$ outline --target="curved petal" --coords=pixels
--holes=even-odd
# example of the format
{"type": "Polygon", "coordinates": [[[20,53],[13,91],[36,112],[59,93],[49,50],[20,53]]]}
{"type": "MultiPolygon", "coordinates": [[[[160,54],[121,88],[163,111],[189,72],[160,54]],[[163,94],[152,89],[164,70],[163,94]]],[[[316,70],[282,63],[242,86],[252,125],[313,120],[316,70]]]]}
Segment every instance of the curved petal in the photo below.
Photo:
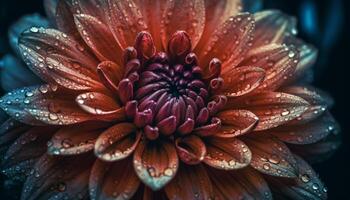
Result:
{"type": "Polygon", "coordinates": [[[288,46],[285,44],[273,44],[275,43],[253,48],[249,51],[244,59],[240,64],[244,66],[259,66],[265,70],[266,74],[264,82],[260,85],[259,90],[269,90],[273,91],[277,89],[294,77],[295,70],[300,60],[299,53],[294,46],[288,46]]]}
{"type": "Polygon", "coordinates": [[[55,22],[56,11],[58,0],[44,0],[43,3],[44,1],[44,6],[45,12],[48,17],[50,21],[50,22],[54,24],[55,22]]]}
{"type": "Polygon", "coordinates": [[[48,149],[48,153],[52,155],[75,155],[84,153],[94,149],[94,145],[97,138],[100,134],[107,126],[107,124],[99,122],[91,122],[89,123],[85,123],[71,126],[67,126],[63,127],[58,130],[47,144],[48,149]]]}
{"type": "Polygon", "coordinates": [[[254,18],[249,14],[244,13],[230,18],[223,24],[215,30],[213,34],[204,46],[203,52],[199,55],[199,59],[201,62],[201,66],[207,67],[212,58],[217,58],[222,61],[222,72],[224,73],[236,66],[241,62],[250,46],[246,44],[251,43],[254,26],[254,18]]]}
{"type": "Polygon", "coordinates": [[[301,200],[305,199],[316,200],[327,200],[327,188],[323,184],[314,171],[305,161],[298,156],[294,155],[296,159],[297,164],[298,168],[298,177],[292,180],[284,180],[276,178],[269,178],[267,179],[269,183],[272,187],[272,190],[280,197],[291,199],[301,200]]]}
{"type": "Polygon", "coordinates": [[[272,195],[268,185],[267,184],[264,179],[257,171],[250,168],[245,168],[239,170],[229,171],[225,171],[212,169],[208,169],[208,173],[213,185],[214,191],[214,199],[251,199],[272,200],[272,195]]]}
{"type": "Polygon", "coordinates": [[[153,190],[158,190],[162,188],[174,178],[177,172],[179,166],[179,162],[176,151],[174,145],[167,141],[160,141],[159,143],[155,143],[143,141],[141,141],[136,149],[134,153],[134,167],[138,176],[141,180],[144,183],[153,190]]]}
{"type": "Polygon", "coordinates": [[[288,36],[297,34],[296,25],[296,19],[285,14],[277,10],[268,10],[260,12],[253,14],[256,21],[255,39],[252,46],[261,46],[274,43],[279,44],[283,43],[285,38],[288,36]]]}
{"type": "Polygon", "coordinates": [[[0,130],[0,156],[3,156],[4,154],[17,138],[30,129],[30,127],[17,121],[12,118],[10,118],[1,123],[0,130]]]}
{"type": "MultiPolygon", "coordinates": [[[[46,144],[47,142],[56,130],[56,128],[52,127],[35,127],[30,129],[19,134],[18,131],[19,137],[13,143],[9,148],[3,158],[1,166],[4,174],[14,180],[20,181],[24,181],[27,175],[29,175],[32,168],[36,161],[46,152],[47,148],[46,144]]],[[[4,137],[0,139],[5,139],[4,137]]]]}
{"type": "Polygon", "coordinates": [[[184,0],[175,0],[171,1],[166,1],[162,15],[160,29],[163,46],[166,50],[167,43],[174,33],[180,30],[184,31],[188,33],[190,37],[192,42],[192,46],[195,47],[200,39],[202,35],[204,29],[205,21],[205,9],[204,0],[190,0],[192,1],[184,0]]]}
{"type": "Polygon", "coordinates": [[[58,199],[73,199],[78,197],[83,199],[88,197],[88,181],[91,167],[94,161],[93,157],[89,155],[69,157],[54,157],[44,154],[38,161],[33,168],[32,171],[24,184],[21,199],[26,200],[57,198],[58,199]]]}
{"type": "Polygon", "coordinates": [[[210,166],[218,169],[225,170],[231,170],[243,168],[249,165],[252,157],[252,154],[247,145],[238,139],[234,138],[224,138],[226,139],[220,138],[212,137],[206,140],[207,154],[205,157],[204,162],[210,166]]]}
{"type": "Polygon", "coordinates": [[[183,138],[179,138],[175,141],[177,153],[180,159],[187,164],[191,164],[191,165],[200,163],[204,158],[206,154],[206,147],[202,140],[198,137],[194,135],[190,135],[190,136],[183,138]]]}
{"type": "Polygon", "coordinates": [[[188,199],[211,199],[212,195],[212,187],[211,182],[204,167],[201,165],[195,165],[193,166],[181,166],[178,173],[174,179],[165,187],[165,191],[169,199],[169,200],[188,199]]]}
{"type": "Polygon", "coordinates": [[[126,159],[121,161],[110,163],[102,161],[97,159],[94,164],[91,171],[89,183],[90,199],[100,200],[131,199],[137,190],[140,184],[140,182],[134,171],[132,167],[132,159],[126,159]]]}
{"type": "Polygon", "coordinates": [[[38,77],[23,64],[18,59],[11,55],[5,55],[0,61],[0,67],[1,71],[0,75],[1,79],[1,85],[4,90],[8,92],[16,89],[28,86],[37,85],[41,83],[41,81],[39,77],[38,77]]]}
{"type": "Polygon", "coordinates": [[[74,16],[75,23],[79,32],[81,36],[84,40],[87,45],[92,49],[97,57],[102,61],[113,61],[121,65],[123,60],[121,58],[123,54],[122,50],[115,40],[112,33],[110,32],[109,28],[98,19],[92,16],[84,14],[79,14],[74,16]]]}
{"type": "Polygon", "coordinates": [[[226,106],[228,108],[236,108],[248,110],[254,113],[259,118],[259,122],[255,130],[259,131],[268,129],[276,127],[286,123],[298,117],[306,111],[309,107],[309,103],[300,97],[284,93],[272,92],[263,92],[257,94],[251,95],[243,99],[229,100],[226,106]]]}
{"type": "Polygon", "coordinates": [[[283,177],[297,177],[296,169],[297,170],[296,166],[296,162],[292,154],[284,143],[275,138],[268,135],[261,135],[261,134],[257,136],[252,135],[252,137],[245,137],[243,140],[249,147],[252,153],[251,166],[262,173],[274,176],[283,177]]]}
{"type": "Polygon", "coordinates": [[[77,90],[85,90],[95,88],[101,88],[102,86],[98,81],[97,75],[95,70],[98,63],[94,56],[86,50],[69,36],[57,30],[32,27],[31,29],[24,32],[19,41],[20,49],[24,60],[28,65],[39,77],[48,82],[58,84],[70,89],[77,90]]]}
{"type": "Polygon", "coordinates": [[[122,80],[124,73],[124,68],[111,61],[103,61],[105,62],[101,62],[97,67],[97,72],[101,82],[103,83],[105,87],[109,89],[111,92],[115,93],[119,93],[118,89],[118,85],[121,80],[122,80]]]}
{"type": "Polygon", "coordinates": [[[34,125],[42,125],[46,124],[57,125],[65,125],[78,123],[94,119],[95,117],[85,112],[79,108],[79,106],[74,103],[74,94],[68,92],[63,89],[56,86],[43,85],[38,87],[30,87],[17,90],[9,93],[0,99],[0,107],[12,117],[24,123],[34,125]]]}
{"type": "Polygon", "coordinates": [[[258,123],[259,119],[255,114],[247,110],[227,110],[222,112],[218,113],[217,117],[221,120],[222,124],[222,128],[221,129],[215,136],[220,137],[234,137],[242,135],[247,133],[254,129],[258,123]]]}
{"type": "Polygon", "coordinates": [[[120,123],[108,129],[101,134],[98,138],[95,144],[95,155],[101,159],[108,162],[120,160],[125,158],[129,156],[135,149],[139,142],[141,137],[141,133],[136,133],[136,128],[133,124],[129,123],[120,123]]]}
{"type": "Polygon", "coordinates": [[[223,86],[219,93],[223,93],[225,96],[230,97],[235,97],[242,96],[253,91],[255,89],[260,86],[260,85],[263,81],[265,77],[265,70],[261,68],[257,67],[245,66],[247,67],[243,67],[235,68],[221,75],[222,79],[223,77],[224,82],[223,86]]]}
{"type": "Polygon", "coordinates": [[[268,131],[277,137],[282,141],[287,143],[296,144],[310,144],[315,143],[319,141],[328,136],[331,132],[336,131],[336,121],[328,112],[321,117],[309,123],[301,125],[284,126],[268,131]]]}
{"type": "Polygon", "coordinates": [[[117,41],[122,49],[125,49],[126,47],[133,46],[137,35],[140,32],[148,29],[147,25],[144,20],[140,11],[140,8],[135,4],[134,0],[127,0],[123,1],[115,0],[107,0],[107,4],[105,12],[106,12],[108,25],[114,36],[117,41]]]}
{"type": "Polygon", "coordinates": [[[82,41],[79,33],[75,25],[74,20],[73,13],[74,15],[75,10],[71,4],[70,0],[58,0],[56,8],[55,17],[55,23],[57,27],[58,30],[60,30],[68,35],[69,35],[78,41],[82,41]]]}

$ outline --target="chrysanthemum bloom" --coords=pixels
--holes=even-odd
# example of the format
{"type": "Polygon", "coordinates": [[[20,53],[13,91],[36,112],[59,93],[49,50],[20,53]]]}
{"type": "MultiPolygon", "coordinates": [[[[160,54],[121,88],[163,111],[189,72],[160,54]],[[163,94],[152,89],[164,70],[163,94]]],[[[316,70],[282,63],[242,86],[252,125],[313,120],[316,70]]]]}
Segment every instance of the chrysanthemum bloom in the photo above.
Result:
{"type": "Polygon", "coordinates": [[[326,199],[326,189],[312,169],[302,158],[316,162],[329,155],[338,146],[337,125],[327,110],[333,104],[328,96],[309,85],[304,75],[316,59],[316,50],[296,38],[295,19],[273,10],[253,14],[242,12],[246,7],[238,0],[171,0],[167,1],[135,0],[59,0],[56,6],[55,1],[47,1],[47,10],[55,29],[33,27],[22,33],[18,43],[22,57],[31,70],[46,83],[42,85],[22,88],[9,93],[0,100],[1,106],[11,117],[2,127],[2,146],[9,146],[3,160],[3,170],[9,177],[19,180],[25,180],[21,199],[223,199],[265,199],[280,198],[303,199],[326,199]]]}

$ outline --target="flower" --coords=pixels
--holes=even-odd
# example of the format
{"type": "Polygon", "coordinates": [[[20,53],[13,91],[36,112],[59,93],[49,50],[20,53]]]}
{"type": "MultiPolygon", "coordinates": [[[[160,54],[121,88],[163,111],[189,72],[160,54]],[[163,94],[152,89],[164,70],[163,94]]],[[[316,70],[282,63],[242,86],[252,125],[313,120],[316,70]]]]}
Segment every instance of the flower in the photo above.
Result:
{"type": "Polygon", "coordinates": [[[3,172],[11,178],[24,181],[22,199],[54,198],[61,199],[151,199],[156,196],[162,199],[268,199],[283,197],[295,199],[326,199],[326,189],[313,170],[304,160],[316,161],[328,156],[339,144],[338,126],[328,110],[333,103],[328,95],[310,86],[304,75],[315,61],[317,53],[313,47],[296,38],[295,19],[275,10],[264,11],[253,14],[241,12],[245,4],[237,0],[230,1],[178,0],[161,1],[131,0],[120,1],[116,0],[61,0],[57,2],[48,0],[45,5],[54,28],[32,27],[22,33],[18,41],[20,52],[25,62],[33,72],[46,83],[40,85],[21,88],[10,92],[0,99],[0,107],[12,117],[2,125],[2,147],[8,148],[3,159],[3,172]]]}

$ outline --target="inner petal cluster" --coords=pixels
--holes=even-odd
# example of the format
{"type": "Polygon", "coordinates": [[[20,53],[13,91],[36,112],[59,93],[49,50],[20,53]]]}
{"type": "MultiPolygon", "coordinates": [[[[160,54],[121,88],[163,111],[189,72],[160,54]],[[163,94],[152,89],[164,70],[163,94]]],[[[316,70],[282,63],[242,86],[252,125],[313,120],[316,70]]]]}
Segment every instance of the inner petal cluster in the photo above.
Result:
{"type": "Polygon", "coordinates": [[[126,53],[125,66],[126,71],[123,78],[120,82],[118,87],[122,103],[124,103],[127,116],[137,127],[142,129],[146,137],[152,140],[156,139],[160,136],[172,136],[176,137],[194,132],[204,132],[219,128],[221,121],[213,116],[226,104],[226,96],[213,96],[213,92],[221,87],[223,80],[219,77],[221,68],[221,64],[219,60],[213,59],[209,67],[210,73],[205,77],[202,69],[199,65],[196,55],[191,50],[191,42],[187,34],[182,31],[177,31],[169,41],[167,52],[156,52],[150,34],[144,32],[140,33],[136,41],[135,48],[127,48],[126,53]]]}

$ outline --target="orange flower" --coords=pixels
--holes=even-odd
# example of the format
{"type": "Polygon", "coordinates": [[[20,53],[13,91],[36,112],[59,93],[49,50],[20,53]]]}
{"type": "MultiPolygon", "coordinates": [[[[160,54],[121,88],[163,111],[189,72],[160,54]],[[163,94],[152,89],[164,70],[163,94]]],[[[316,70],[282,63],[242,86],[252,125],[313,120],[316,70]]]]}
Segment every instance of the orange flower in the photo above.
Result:
{"type": "Polygon", "coordinates": [[[316,59],[316,50],[296,38],[296,20],[274,9],[253,14],[242,12],[246,7],[238,0],[171,0],[167,1],[135,0],[59,0],[56,6],[54,1],[46,1],[48,13],[55,25],[55,29],[33,27],[23,33],[18,43],[24,62],[47,84],[24,88],[9,93],[0,99],[0,107],[12,117],[3,126],[3,147],[10,144],[3,161],[4,174],[16,179],[25,180],[22,199],[87,199],[220,199],[268,199],[283,197],[295,199],[326,199],[326,189],[311,168],[302,158],[313,161],[329,155],[339,143],[336,123],[327,110],[333,104],[328,96],[307,84],[303,77],[316,59]]]}

